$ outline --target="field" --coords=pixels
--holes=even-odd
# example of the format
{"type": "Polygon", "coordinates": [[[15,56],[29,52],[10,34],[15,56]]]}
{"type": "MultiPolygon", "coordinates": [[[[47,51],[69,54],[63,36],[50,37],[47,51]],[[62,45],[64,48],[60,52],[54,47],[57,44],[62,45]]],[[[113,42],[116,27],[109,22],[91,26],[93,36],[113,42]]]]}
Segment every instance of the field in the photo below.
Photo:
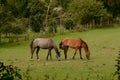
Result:
{"type": "Polygon", "coordinates": [[[36,59],[36,55],[34,52],[34,59],[32,60],[30,60],[30,50],[29,45],[31,41],[31,40],[23,42],[13,43],[5,44],[0,45],[0,61],[4,62],[6,64],[11,64],[20,68],[22,72],[26,72],[27,69],[29,69],[30,80],[112,80],[114,77],[114,80],[117,78],[112,75],[116,72],[116,68],[115,66],[117,62],[115,61],[117,57],[120,50],[120,28],[116,27],[114,28],[109,28],[99,29],[95,29],[83,32],[76,32],[66,33],[62,35],[52,37],[52,38],[57,44],[58,45],[62,38],[69,37],[79,37],[86,41],[89,47],[91,53],[90,60],[88,60],[86,59],[84,50],[82,48],[82,55],[84,59],[82,61],[79,57],[79,54],[76,54],[76,56],[75,60],[72,60],[72,58],[74,51],[73,49],[69,49],[68,54],[68,60],[64,60],[64,55],[62,50],[60,50],[61,52],[61,61],[57,61],[56,57],[55,56],[55,52],[53,49],[52,54],[53,60],[46,61],[45,59],[47,54],[47,50],[45,50],[41,49],[39,53],[40,60],[38,62],[36,59]]]}

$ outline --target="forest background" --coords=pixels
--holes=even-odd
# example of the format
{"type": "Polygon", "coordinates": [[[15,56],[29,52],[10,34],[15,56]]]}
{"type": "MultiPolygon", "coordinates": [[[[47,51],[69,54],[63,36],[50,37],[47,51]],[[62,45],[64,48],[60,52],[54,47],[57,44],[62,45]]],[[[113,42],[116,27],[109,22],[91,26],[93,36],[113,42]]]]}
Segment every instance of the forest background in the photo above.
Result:
{"type": "Polygon", "coordinates": [[[41,35],[45,35],[48,37],[47,35],[51,35],[59,33],[61,34],[67,30],[68,31],[84,31],[88,29],[94,28],[109,27],[114,24],[119,24],[120,22],[120,0],[0,0],[0,43],[13,42],[17,41],[26,40],[30,39],[31,33],[39,33],[39,36],[33,35],[31,36],[34,37],[44,37],[41,35]],[[52,34],[47,34],[50,33],[52,34]]]}

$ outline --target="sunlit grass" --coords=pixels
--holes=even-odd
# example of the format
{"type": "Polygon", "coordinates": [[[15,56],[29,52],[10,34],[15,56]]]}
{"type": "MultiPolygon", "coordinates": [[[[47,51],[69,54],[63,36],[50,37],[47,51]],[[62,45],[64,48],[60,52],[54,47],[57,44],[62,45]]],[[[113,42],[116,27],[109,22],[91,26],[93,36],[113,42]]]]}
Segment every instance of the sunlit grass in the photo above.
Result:
{"type": "Polygon", "coordinates": [[[30,60],[30,50],[29,45],[31,41],[25,41],[21,42],[4,44],[0,45],[0,61],[6,62],[4,63],[7,64],[12,64],[20,68],[23,72],[29,67],[30,69],[30,75],[32,76],[32,80],[37,80],[35,79],[42,80],[46,80],[44,79],[51,80],[60,80],[87,80],[89,77],[89,80],[112,80],[113,76],[112,76],[115,71],[115,67],[114,65],[116,64],[115,60],[118,54],[117,54],[120,49],[120,28],[110,28],[106,29],[98,29],[82,32],[76,32],[66,33],[58,36],[50,37],[56,42],[57,46],[62,39],[62,38],[69,37],[79,37],[86,41],[90,49],[91,55],[89,62],[85,57],[85,54],[83,49],[82,51],[82,55],[84,59],[83,60],[79,59],[79,55],[78,52],[77,52],[75,60],[72,60],[72,58],[74,51],[73,49],[69,49],[68,54],[68,60],[64,60],[64,55],[62,50],[60,50],[61,52],[61,61],[57,61],[56,57],[55,56],[55,52],[56,51],[52,50],[52,54],[53,60],[46,61],[47,50],[45,50],[41,49],[39,53],[40,60],[38,62],[36,59],[36,55],[34,52],[34,59],[32,60],[30,60]]]}

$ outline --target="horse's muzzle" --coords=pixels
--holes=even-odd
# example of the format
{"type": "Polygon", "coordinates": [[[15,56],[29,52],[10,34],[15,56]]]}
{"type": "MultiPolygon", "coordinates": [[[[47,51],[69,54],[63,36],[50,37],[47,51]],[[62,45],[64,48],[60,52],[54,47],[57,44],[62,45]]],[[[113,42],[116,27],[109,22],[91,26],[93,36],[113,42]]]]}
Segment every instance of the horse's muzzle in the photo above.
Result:
{"type": "Polygon", "coordinates": [[[60,56],[56,55],[56,57],[58,60],[59,62],[60,60],[60,56]]]}

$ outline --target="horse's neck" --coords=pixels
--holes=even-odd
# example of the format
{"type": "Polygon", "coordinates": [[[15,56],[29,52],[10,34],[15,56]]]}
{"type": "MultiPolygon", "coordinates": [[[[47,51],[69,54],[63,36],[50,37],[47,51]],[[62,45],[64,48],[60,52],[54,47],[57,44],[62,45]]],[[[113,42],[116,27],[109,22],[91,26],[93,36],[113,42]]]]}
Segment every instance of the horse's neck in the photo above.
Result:
{"type": "Polygon", "coordinates": [[[88,47],[84,47],[85,52],[89,52],[89,51],[88,47]]]}
{"type": "Polygon", "coordinates": [[[56,45],[54,45],[54,49],[57,54],[58,50],[58,49],[56,45]]]}
{"type": "Polygon", "coordinates": [[[85,52],[89,52],[88,46],[84,41],[83,47],[85,51],[85,52]]]}

